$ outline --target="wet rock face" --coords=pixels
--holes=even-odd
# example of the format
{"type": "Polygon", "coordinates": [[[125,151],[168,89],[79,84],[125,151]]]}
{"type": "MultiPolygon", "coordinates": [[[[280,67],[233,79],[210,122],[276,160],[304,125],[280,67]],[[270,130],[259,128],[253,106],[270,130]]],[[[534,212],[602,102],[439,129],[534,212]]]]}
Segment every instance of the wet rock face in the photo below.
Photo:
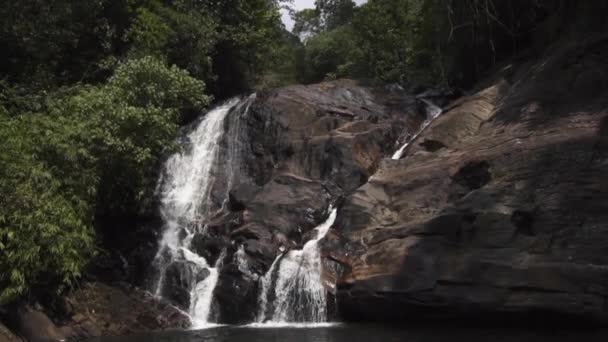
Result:
{"type": "Polygon", "coordinates": [[[324,252],[328,260],[341,266],[332,272],[338,280],[337,295],[340,312],[347,320],[390,320],[479,317],[501,319],[524,318],[534,314],[540,317],[575,317],[590,321],[607,321],[608,239],[608,145],[605,132],[608,103],[608,85],[596,86],[599,75],[608,75],[608,39],[592,39],[556,49],[540,62],[512,70],[487,82],[474,93],[457,101],[414,142],[401,161],[383,161],[372,179],[347,196],[324,252]]]}
{"type": "Polygon", "coordinates": [[[257,310],[258,279],[253,277],[249,271],[241,269],[236,263],[231,262],[222,269],[222,273],[214,294],[216,304],[214,312],[218,315],[217,319],[222,322],[233,324],[246,324],[254,321],[257,310]]]}
{"type": "MultiPolygon", "coordinates": [[[[310,86],[292,86],[258,94],[247,110],[231,117],[228,137],[223,155],[237,152],[238,159],[225,157],[226,169],[234,172],[227,190],[228,203],[223,209],[239,217],[238,222],[227,229],[230,245],[215,293],[219,321],[229,323],[251,322],[256,311],[258,291],[257,277],[263,276],[280,252],[300,247],[310,238],[310,231],[326,219],[328,206],[365,183],[374,172],[383,158],[394,151],[399,136],[415,129],[425,119],[418,112],[418,103],[413,97],[398,89],[371,88],[362,86],[353,81],[342,80],[310,86]],[[232,256],[242,247],[245,256],[238,260],[232,256]],[[246,267],[240,263],[247,259],[246,267]]],[[[219,196],[226,196],[226,192],[217,192],[219,196]]]]}
{"type": "Polygon", "coordinates": [[[187,261],[176,261],[169,265],[165,273],[165,281],[162,290],[162,296],[183,308],[188,308],[190,305],[190,289],[192,283],[199,283],[209,276],[210,272],[206,269],[199,269],[198,266],[187,261]]]}
{"type": "Polygon", "coordinates": [[[226,248],[227,243],[225,238],[219,236],[215,236],[200,234],[195,234],[191,242],[191,247],[194,252],[199,255],[205,258],[210,265],[214,265],[219,257],[223,249],[226,248]]]}

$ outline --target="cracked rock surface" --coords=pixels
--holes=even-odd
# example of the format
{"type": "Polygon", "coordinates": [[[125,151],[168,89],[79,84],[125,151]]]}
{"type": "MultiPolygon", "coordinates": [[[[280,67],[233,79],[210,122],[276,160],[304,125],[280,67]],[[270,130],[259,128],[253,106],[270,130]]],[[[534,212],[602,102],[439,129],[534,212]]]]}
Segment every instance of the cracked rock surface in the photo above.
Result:
{"type": "Polygon", "coordinates": [[[512,317],[527,314],[580,318],[605,321],[607,316],[608,274],[608,80],[608,39],[596,37],[559,47],[534,63],[507,66],[491,79],[485,81],[470,95],[456,101],[409,146],[401,160],[384,160],[370,181],[346,196],[331,236],[326,240],[324,253],[332,266],[327,268],[328,277],[337,279],[337,299],[342,316],[351,320],[401,320],[432,317],[512,317]]]}

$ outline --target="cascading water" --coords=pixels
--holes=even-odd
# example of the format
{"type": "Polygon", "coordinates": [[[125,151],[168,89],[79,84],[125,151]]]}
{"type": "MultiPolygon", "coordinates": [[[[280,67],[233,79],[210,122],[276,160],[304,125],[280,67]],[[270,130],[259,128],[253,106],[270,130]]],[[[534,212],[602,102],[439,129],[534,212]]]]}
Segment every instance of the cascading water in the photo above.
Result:
{"type": "Polygon", "coordinates": [[[326,221],[314,229],[315,237],[307,242],[301,250],[293,250],[277,258],[265,276],[261,280],[261,294],[259,300],[260,308],[257,318],[258,322],[281,323],[303,322],[316,323],[327,321],[327,292],[322,282],[321,271],[321,257],[318,244],[325,236],[335,221],[337,214],[337,209],[330,208],[330,214],[326,221]],[[274,277],[274,287],[273,300],[271,304],[268,299],[273,282],[274,277]]]}
{"type": "Polygon", "coordinates": [[[422,98],[421,100],[426,104],[426,119],[420,127],[417,133],[407,141],[392,157],[393,160],[398,160],[402,158],[403,154],[409,145],[438,117],[442,114],[443,110],[432,102],[422,98]]]}
{"type": "MultiPolygon", "coordinates": [[[[223,259],[225,255],[225,251],[223,251],[218,258],[214,266],[210,267],[205,259],[191,252],[189,253],[191,257],[187,257],[188,260],[193,260],[195,264],[199,266],[201,271],[206,269],[208,273],[205,279],[199,282],[194,282],[190,294],[191,302],[189,310],[192,326],[194,328],[203,328],[209,325],[213,295],[214,290],[219,278],[219,270],[223,259]]],[[[186,248],[184,251],[188,251],[186,248]]]]}
{"type": "Polygon", "coordinates": [[[253,93],[245,100],[239,103],[236,109],[236,113],[229,118],[230,134],[228,142],[227,167],[228,184],[226,188],[226,200],[224,204],[227,204],[229,196],[228,191],[234,187],[238,181],[241,175],[239,171],[242,162],[240,157],[242,152],[243,142],[244,144],[243,138],[246,133],[242,125],[243,119],[249,112],[251,106],[257,97],[257,93],[253,93]]]}
{"type": "Polygon", "coordinates": [[[261,323],[265,320],[267,316],[268,306],[269,292],[273,284],[273,277],[275,273],[276,268],[279,264],[283,254],[281,254],[276,258],[267,272],[264,276],[260,278],[260,294],[258,300],[258,311],[256,316],[256,320],[261,323]]]}
{"type": "MultiPolygon", "coordinates": [[[[241,119],[248,111],[255,98],[255,94],[246,99],[233,99],[211,110],[186,136],[186,148],[170,157],[166,162],[159,184],[160,212],[164,225],[164,231],[154,263],[158,271],[158,281],[154,289],[156,295],[175,300],[188,308],[193,328],[197,329],[212,326],[214,293],[224,262],[232,262],[244,273],[255,279],[257,275],[251,273],[243,245],[230,257],[224,249],[215,261],[210,261],[197,253],[191,244],[198,239],[197,235],[212,236],[205,224],[216,211],[225,209],[229,191],[239,178],[236,174],[240,170],[241,119]],[[176,283],[184,290],[178,293],[176,300],[172,291],[176,283]],[[219,173],[222,180],[216,183],[216,177],[219,173]],[[224,191],[226,198],[219,198],[224,191]],[[186,301],[181,297],[185,291],[186,301]]],[[[277,258],[265,276],[259,278],[261,286],[258,320],[276,323],[298,322],[315,323],[327,321],[327,293],[321,277],[321,258],[318,244],[325,236],[336,219],[337,211],[330,208],[327,220],[313,230],[314,237],[306,243],[301,250],[293,250],[277,258]]]]}
{"type": "Polygon", "coordinates": [[[191,241],[195,234],[207,234],[204,224],[210,213],[211,207],[211,192],[215,179],[214,173],[220,150],[219,144],[224,134],[224,122],[228,114],[237,106],[247,100],[232,99],[210,111],[187,136],[188,144],[182,152],[174,154],[165,162],[163,175],[159,181],[160,211],[164,224],[164,233],[154,262],[160,274],[155,289],[155,295],[164,296],[168,267],[177,267],[181,278],[185,278],[190,291],[189,311],[194,329],[204,327],[210,322],[213,293],[219,277],[219,268],[224,258],[224,251],[218,258],[214,265],[210,265],[206,259],[191,250],[191,241]]]}

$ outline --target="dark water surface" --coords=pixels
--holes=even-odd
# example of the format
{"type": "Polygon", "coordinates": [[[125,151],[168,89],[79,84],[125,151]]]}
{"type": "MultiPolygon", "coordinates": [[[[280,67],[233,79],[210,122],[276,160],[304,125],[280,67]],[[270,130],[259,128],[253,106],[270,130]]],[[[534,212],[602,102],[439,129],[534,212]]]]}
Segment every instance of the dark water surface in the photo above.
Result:
{"type": "Polygon", "coordinates": [[[530,342],[542,341],[565,342],[608,341],[608,331],[594,330],[567,330],[557,329],[530,330],[506,329],[465,329],[436,327],[412,328],[402,328],[391,326],[367,325],[343,325],[339,326],[308,328],[262,328],[240,327],[220,327],[199,331],[177,331],[125,337],[107,337],[90,340],[94,342],[262,342],[393,342],[399,341],[416,342],[438,342],[442,341],[459,342],[530,342]]]}

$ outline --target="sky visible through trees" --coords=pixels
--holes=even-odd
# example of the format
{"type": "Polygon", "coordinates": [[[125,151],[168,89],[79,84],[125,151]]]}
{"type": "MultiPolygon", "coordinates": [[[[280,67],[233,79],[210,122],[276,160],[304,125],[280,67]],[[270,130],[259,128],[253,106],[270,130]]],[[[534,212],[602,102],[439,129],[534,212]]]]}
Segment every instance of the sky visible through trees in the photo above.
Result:
{"type": "MultiPolygon", "coordinates": [[[[315,8],[315,0],[294,0],[293,8],[296,10],[300,10],[308,8],[315,8]]],[[[293,19],[289,15],[288,11],[284,10],[282,12],[282,20],[288,30],[291,31],[293,27],[294,23],[293,19]]],[[[358,6],[367,2],[367,0],[355,0],[355,4],[356,2],[358,6]]]]}

